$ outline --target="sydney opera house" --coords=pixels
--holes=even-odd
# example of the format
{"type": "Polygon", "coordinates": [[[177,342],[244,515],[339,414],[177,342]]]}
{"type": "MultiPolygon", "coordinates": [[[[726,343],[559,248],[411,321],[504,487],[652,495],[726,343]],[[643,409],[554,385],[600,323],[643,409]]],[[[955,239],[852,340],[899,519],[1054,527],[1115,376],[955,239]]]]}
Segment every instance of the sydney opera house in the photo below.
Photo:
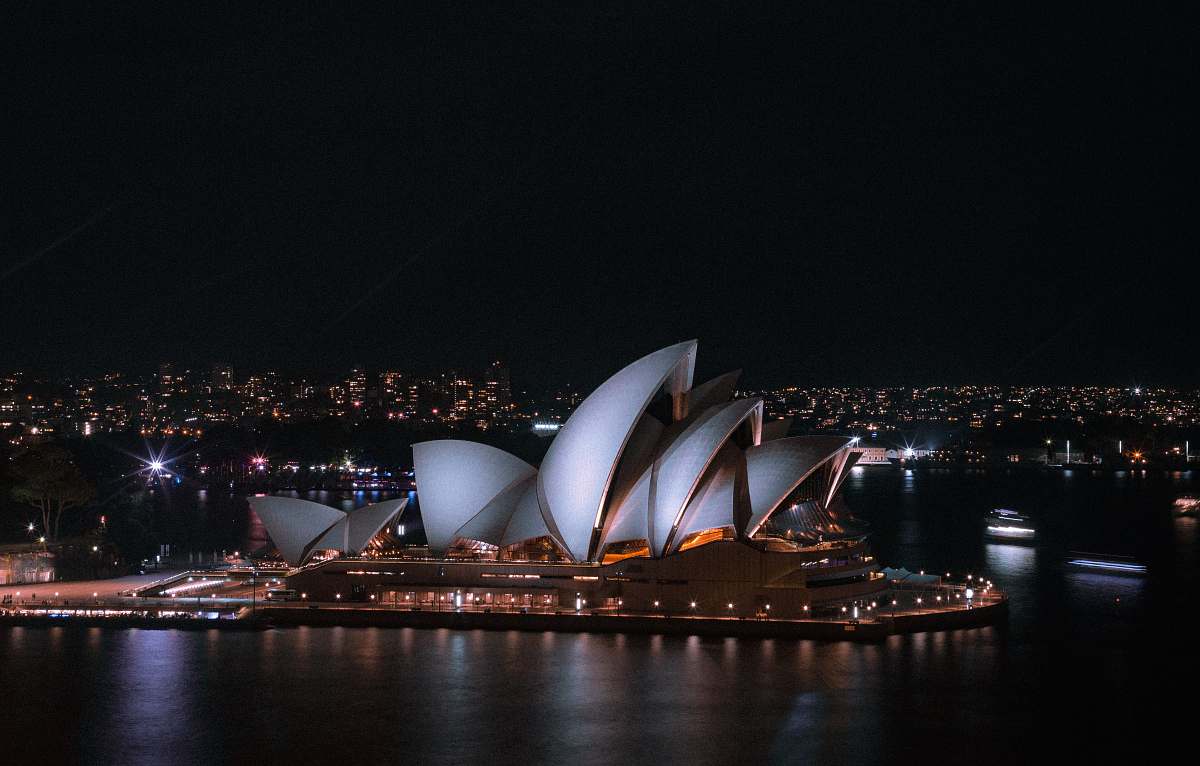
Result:
{"type": "Polygon", "coordinates": [[[375,534],[403,510],[405,500],[377,503],[346,514],[319,504],[290,498],[258,497],[250,501],[283,558],[294,568],[286,585],[311,600],[369,601],[418,608],[577,609],[641,613],[800,617],[824,606],[874,598],[888,586],[838,493],[859,455],[852,439],[830,436],[787,437],[787,421],[764,422],[762,399],[735,397],[737,371],[693,386],[697,342],[689,341],[656,351],[628,365],[594,390],[569,417],[536,467],[502,450],[466,440],[437,440],[413,445],[417,495],[429,548],[395,555],[360,555],[375,534]],[[341,554],[315,560],[318,550],[341,554]]]}

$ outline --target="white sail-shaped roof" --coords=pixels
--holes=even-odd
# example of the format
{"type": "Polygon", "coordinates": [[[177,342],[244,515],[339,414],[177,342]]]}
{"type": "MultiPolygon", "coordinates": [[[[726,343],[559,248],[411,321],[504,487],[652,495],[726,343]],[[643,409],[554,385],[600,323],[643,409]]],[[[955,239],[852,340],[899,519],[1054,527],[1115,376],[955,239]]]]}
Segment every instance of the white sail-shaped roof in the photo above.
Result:
{"type": "Polygon", "coordinates": [[[459,440],[436,440],[413,445],[415,471],[419,494],[421,515],[430,549],[441,554],[452,544],[459,529],[504,490],[535,475],[533,467],[507,452],[482,444],[459,440]]]}
{"type": "Polygon", "coordinates": [[[389,523],[406,508],[408,501],[407,497],[383,501],[358,508],[348,514],[348,547],[344,552],[349,555],[359,555],[380,530],[389,523]]]}
{"type": "Polygon", "coordinates": [[[300,565],[311,549],[313,543],[346,517],[345,513],[322,504],[295,498],[263,496],[249,498],[249,505],[265,526],[272,541],[286,562],[294,566],[300,565]]]}
{"type": "Polygon", "coordinates": [[[731,442],[727,441],[720,449],[702,483],[693,495],[670,542],[667,553],[675,553],[688,536],[696,532],[727,526],[736,528],[734,515],[735,487],[738,465],[742,458],[740,450],[731,442]]]}
{"type": "Polygon", "coordinates": [[[310,545],[309,549],[314,551],[325,550],[332,550],[343,552],[349,548],[349,530],[348,515],[344,517],[328,530],[318,539],[310,545]]]}
{"type": "Polygon", "coordinates": [[[848,465],[853,454],[848,445],[833,456],[829,462],[830,478],[820,497],[820,505],[824,507],[828,506],[840,485],[842,477],[848,469],[848,465]]]}
{"type": "Polygon", "coordinates": [[[610,520],[605,524],[602,536],[601,549],[608,544],[622,541],[649,540],[650,497],[652,473],[651,467],[647,467],[614,511],[610,512],[610,520]]]}
{"type": "Polygon", "coordinates": [[[863,453],[861,449],[855,449],[850,445],[841,451],[838,464],[829,485],[828,491],[823,504],[827,508],[832,504],[835,497],[846,479],[850,474],[850,470],[857,462],[863,453]]]}
{"type": "Polygon", "coordinates": [[[742,371],[734,370],[695,386],[688,394],[688,405],[689,415],[701,412],[713,406],[725,403],[731,400],[742,371]]]}
{"type": "Polygon", "coordinates": [[[665,426],[650,414],[643,414],[630,438],[624,451],[610,492],[608,517],[603,521],[603,533],[598,551],[603,552],[604,547],[611,542],[648,539],[650,472],[658,445],[663,436],[665,426]]]}
{"type": "Polygon", "coordinates": [[[400,498],[367,505],[350,512],[310,546],[310,550],[335,550],[347,555],[359,555],[373,537],[407,505],[407,498],[400,498]]]}
{"type": "Polygon", "coordinates": [[[747,480],[751,504],[751,517],[745,532],[746,536],[752,536],[785,498],[818,467],[850,443],[849,438],[832,436],[806,436],[780,439],[746,449],[747,480]]]}
{"type": "Polygon", "coordinates": [[[531,479],[523,485],[524,491],[519,500],[498,545],[505,546],[544,536],[553,536],[547,527],[537,497],[536,479],[531,479]]]}
{"type": "Polygon", "coordinates": [[[720,448],[743,422],[749,419],[753,429],[752,444],[759,441],[763,408],[762,399],[742,399],[712,407],[698,415],[655,461],[649,521],[649,538],[652,555],[663,556],[672,531],[681,518],[685,508],[706,470],[720,448]]]}
{"type": "Polygon", "coordinates": [[[582,402],[560,430],[549,448],[538,475],[538,489],[549,528],[556,529],[568,553],[574,560],[583,561],[590,557],[593,532],[599,523],[618,462],[635,426],[656,394],[666,386],[676,399],[691,387],[697,341],[688,341],[655,352],[631,364],[607,380],[582,402]]]}
{"type": "Polygon", "coordinates": [[[499,546],[521,499],[528,491],[535,481],[533,475],[512,484],[503,490],[461,527],[456,532],[454,536],[499,546]]]}

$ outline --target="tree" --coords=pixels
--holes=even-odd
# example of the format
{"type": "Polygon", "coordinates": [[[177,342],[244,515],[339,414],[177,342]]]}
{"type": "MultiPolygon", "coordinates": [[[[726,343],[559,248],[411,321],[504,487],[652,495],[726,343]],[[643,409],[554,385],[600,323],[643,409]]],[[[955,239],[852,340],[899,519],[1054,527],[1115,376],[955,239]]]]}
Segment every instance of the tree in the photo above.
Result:
{"type": "Polygon", "coordinates": [[[58,540],[61,518],[65,511],[85,505],[95,496],[95,488],[82,474],[67,451],[59,447],[50,445],[35,445],[16,455],[9,466],[9,473],[13,483],[11,492],[14,500],[36,508],[41,514],[44,533],[48,540],[58,540]]]}

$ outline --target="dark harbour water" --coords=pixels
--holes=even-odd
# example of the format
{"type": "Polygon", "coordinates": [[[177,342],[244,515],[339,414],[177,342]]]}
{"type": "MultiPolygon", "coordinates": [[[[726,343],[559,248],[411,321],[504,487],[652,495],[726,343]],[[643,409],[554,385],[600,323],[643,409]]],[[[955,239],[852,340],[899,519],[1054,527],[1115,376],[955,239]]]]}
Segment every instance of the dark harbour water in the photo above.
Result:
{"type": "Polygon", "coordinates": [[[1010,591],[1013,599],[1009,627],[894,637],[879,646],[810,642],[395,629],[297,628],[257,634],[87,629],[0,629],[0,763],[605,763],[1020,763],[1052,757],[1106,763],[1124,755],[1142,760],[1177,746],[1192,749],[1199,638],[1190,624],[1196,603],[1197,521],[1171,518],[1168,507],[1175,496],[1200,492],[1198,474],[922,473],[867,468],[854,474],[844,492],[853,509],[872,524],[880,559],[914,569],[983,572],[1010,591]],[[1061,560],[1069,548],[1135,553],[1153,567],[1144,581],[1062,571],[1061,560]],[[982,514],[999,505],[1036,515],[1041,537],[1034,547],[986,544],[980,536],[982,514]]]}

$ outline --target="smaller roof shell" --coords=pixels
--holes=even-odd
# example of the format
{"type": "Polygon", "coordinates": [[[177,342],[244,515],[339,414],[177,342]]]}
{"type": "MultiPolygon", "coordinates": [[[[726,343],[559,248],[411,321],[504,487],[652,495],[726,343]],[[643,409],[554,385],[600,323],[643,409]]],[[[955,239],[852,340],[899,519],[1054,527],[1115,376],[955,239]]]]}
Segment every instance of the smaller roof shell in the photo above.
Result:
{"type": "Polygon", "coordinates": [[[748,537],[753,536],[784,499],[823,463],[834,457],[852,441],[848,438],[835,436],[801,436],[774,440],[746,449],[747,479],[751,505],[751,517],[744,534],[748,537]]]}
{"type": "Polygon", "coordinates": [[[296,498],[268,496],[257,496],[249,499],[250,507],[263,523],[272,541],[286,562],[293,566],[301,565],[316,541],[340,522],[346,519],[346,513],[322,504],[296,498]]]}

